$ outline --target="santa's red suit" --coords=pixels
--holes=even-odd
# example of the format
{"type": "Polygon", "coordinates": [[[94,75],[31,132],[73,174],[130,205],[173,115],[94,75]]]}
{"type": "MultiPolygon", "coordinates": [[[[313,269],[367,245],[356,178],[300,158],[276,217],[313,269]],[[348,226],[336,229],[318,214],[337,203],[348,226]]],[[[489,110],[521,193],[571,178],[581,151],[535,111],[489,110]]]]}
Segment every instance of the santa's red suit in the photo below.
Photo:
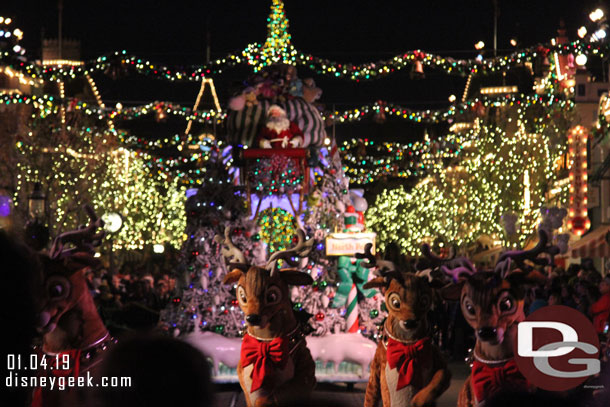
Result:
{"type": "Polygon", "coordinates": [[[299,147],[303,138],[303,133],[295,122],[290,122],[289,128],[279,131],[279,132],[266,126],[262,128],[258,139],[258,143],[261,148],[269,148],[278,149],[299,147]]]}

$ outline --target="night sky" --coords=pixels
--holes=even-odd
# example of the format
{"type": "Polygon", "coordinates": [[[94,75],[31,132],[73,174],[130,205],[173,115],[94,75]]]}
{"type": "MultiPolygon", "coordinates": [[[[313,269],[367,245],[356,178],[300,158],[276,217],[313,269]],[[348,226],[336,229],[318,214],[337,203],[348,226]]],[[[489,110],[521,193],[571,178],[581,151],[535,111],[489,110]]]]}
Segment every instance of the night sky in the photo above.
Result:
{"type": "MultiPolygon", "coordinates": [[[[293,43],[297,49],[341,62],[366,62],[387,58],[408,50],[419,49],[459,58],[475,57],[473,43],[483,40],[490,49],[493,42],[493,1],[405,1],[285,0],[285,7],[289,20],[293,43]]],[[[243,49],[248,43],[264,41],[270,0],[234,1],[88,1],[64,0],[64,38],[81,39],[83,59],[93,58],[102,54],[122,49],[155,62],[170,65],[204,63],[207,29],[211,34],[212,58],[221,57],[229,52],[243,49]]],[[[450,94],[462,95],[465,79],[427,70],[425,80],[410,80],[408,69],[384,79],[358,84],[351,81],[318,77],[299,68],[300,77],[314,76],[318,84],[324,91],[321,101],[329,107],[348,108],[382,99],[416,108],[438,108],[448,105],[447,98],[450,94]]],[[[587,14],[601,3],[589,0],[500,0],[498,48],[500,53],[510,52],[509,38],[516,36],[524,47],[547,42],[556,34],[560,19],[564,18],[570,39],[576,39],[576,29],[587,21],[587,14]]],[[[171,100],[191,106],[199,88],[199,83],[174,84],[133,75],[124,80],[114,81],[102,77],[97,78],[102,96],[107,103],[139,104],[154,100],[171,100]]],[[[14,18],[15,22],[25,33],[23,44],[31,58],[39,58],[42,32],[48,38],[57,37],[57,1],[2,0],[0,13],[14,18]]],[[[343,138],[353,136],[378,136],[389,139],[415,139],[423,134],[423,127],[390,121],[383,125],[368,123],[338,126],[338,134],[343,138]]],[[[231,83],[245,79],[250,69],[241,66],[215,78],[222,103],[226,103],[231,83]]]]}

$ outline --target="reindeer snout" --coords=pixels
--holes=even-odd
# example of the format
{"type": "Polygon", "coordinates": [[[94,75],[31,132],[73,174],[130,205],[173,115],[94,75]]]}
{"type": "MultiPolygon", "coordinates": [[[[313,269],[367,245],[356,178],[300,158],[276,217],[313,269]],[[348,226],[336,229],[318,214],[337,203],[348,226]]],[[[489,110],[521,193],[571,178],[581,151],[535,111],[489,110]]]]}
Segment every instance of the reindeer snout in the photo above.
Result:
{"type": "Polygon", "coordinates": [[[497,329],[492,327],[483,327],[477,330],[477,335],[481,341],[492,341],[497,339],[497,329]]]}
{"type": "Polygon", "coordinates": [[[251,325],[255,326],[259,326],[261,322],[261,316],[257,314],[250,314],[245,317],[246,321],[251,325]]]}
{"type": "Polygon", "coordinates": [[[407,329],[414,329],[417,327],[418,323],[418,321],[413,319],[408,319],[404,321],[403,320],[404,327],[407,329]]]}

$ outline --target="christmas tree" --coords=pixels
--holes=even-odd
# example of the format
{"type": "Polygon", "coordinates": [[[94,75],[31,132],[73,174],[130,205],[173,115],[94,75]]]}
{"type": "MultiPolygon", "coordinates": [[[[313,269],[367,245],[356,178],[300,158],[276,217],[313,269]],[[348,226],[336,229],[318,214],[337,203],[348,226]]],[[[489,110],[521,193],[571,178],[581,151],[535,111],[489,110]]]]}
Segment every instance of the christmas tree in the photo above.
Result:
{"type": "Polygon", "coordinates": [[[184,334],[195,330],[195,322],[199,323],[199,328],[232,337],[241,336],[245,323],[242,312],[238,306],[233,287],[224,285],[221,281],[228,271],[221,253],[221,245],[214,239],[216,235],[222,235],[228,225],[231,239],[241,250],[250,264],[263,264],[265,249],[257,231],[257,226],[246,214],[243,191],[234,185],[217,149],[211,152],[211,156],[206,165],[206,178],[200,187],[189,191],[190,195],[186,203],[186,240],[182,248],[181,262],[179,269],[181,273],[179,293],[161,315],[162,327],[175,335],[184,334]]]}

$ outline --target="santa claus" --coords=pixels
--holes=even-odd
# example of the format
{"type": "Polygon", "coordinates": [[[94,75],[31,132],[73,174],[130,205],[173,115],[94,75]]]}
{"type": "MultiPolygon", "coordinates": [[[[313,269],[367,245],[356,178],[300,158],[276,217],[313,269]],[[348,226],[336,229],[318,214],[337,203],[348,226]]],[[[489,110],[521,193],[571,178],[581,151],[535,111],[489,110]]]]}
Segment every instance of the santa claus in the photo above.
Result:
{"type": "Polygon", "coordinates": [[[301,146],[303,141],[303,134],[297,124],[289,120],[285,111],[279,105],[271,105],[267,112],[267,118],[265,127],[261,130],[258,143],[260,148],[271,148],[275,149],[292,148],[297,148],[301,146]]]}

